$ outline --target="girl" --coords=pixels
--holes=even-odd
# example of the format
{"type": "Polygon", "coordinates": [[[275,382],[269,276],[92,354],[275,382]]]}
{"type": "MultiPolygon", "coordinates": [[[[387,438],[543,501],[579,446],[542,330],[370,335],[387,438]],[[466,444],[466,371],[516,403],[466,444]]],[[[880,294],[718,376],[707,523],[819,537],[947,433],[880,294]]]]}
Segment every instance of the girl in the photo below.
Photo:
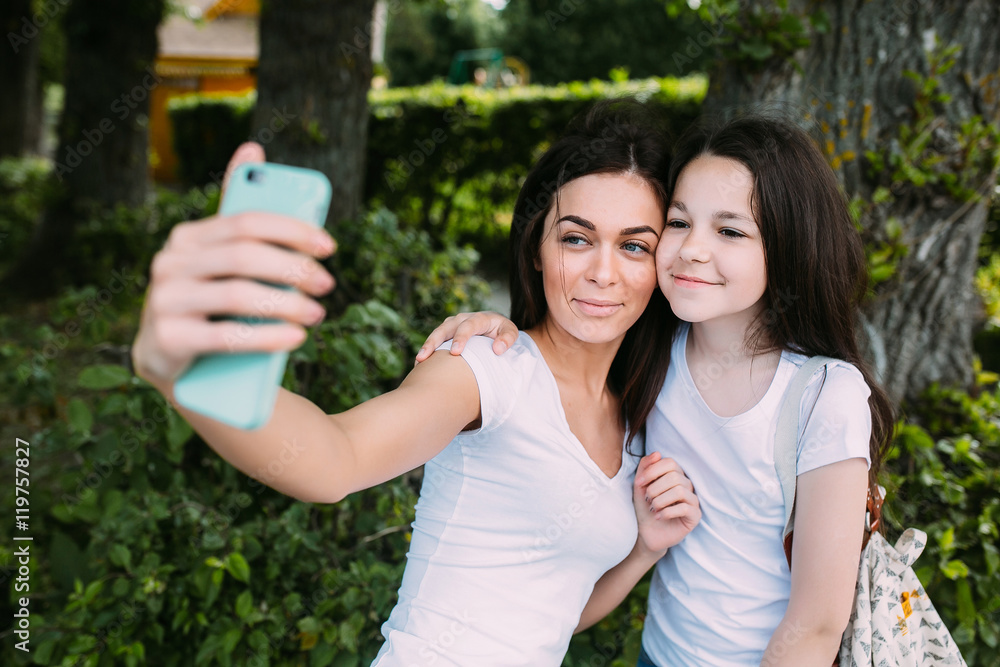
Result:
{"type": "MultiPolygon", "coordinates": [[[[655,254],[659,284],[674,313],[685,322],[669,340],[673,360],[647,426],[647,446],[677,461],[697,488],[704,517],[698,527],[655,566],[639,665],[831,665],[850,614],[864,529],[866,491],[877,474],[893,421],[892,408],[859,354],[855,333],[857,307],[867,285],[864,251],[833,172],[810,137],[789,122],[748,115],[715,128],[693,127],[681,140],[671,168],[667,224],[655,254]],[[802,400],[797,466],[796,529],[790,572],[782,549],[783,499],[773,463],[774,427],[786,386],[797,368],[812,354],[844,360],[815,375],[802,400]]],[[[483,329],[510,341],[510,327],[494,315],[465,321],[464,334],[483,329]]],[[[459,317],[429,340],[444,337],[459,317]]],[[[463,347],[456,338],[451,353],[463,347]]]]}
{"type": "MultiPolygon", "coordinates": [[[[539,160],[519,194],[511,240],[514,315],[525,329],[502,360],[490,353],[488,339],[471,340],[459,358],[440,351],[413,370],[397,390],[332,416],[305,399],[282,389],[269,423],[255,431],[240,431],[178,406],[178,410],[216,451],[248,475],[258,475],[277,457],[284,466],[273,487],[306,502],[331,502],[427,463],[398,604],[382,628],[386,639],[374,665],[559,665],[584,610],[588,620],[602,617],[636,570],[645,571],[700,520],[690,481],[673,462],[647,456],[639,469],[647,484],[632,488],[642,430],[666,370],[669,351],[652,343],[673,321],[661,294],[652,299],[656,282],[653,254],[664,225],[666,144],[631,104],[597,107],[539,160]],[[595,591],[595,581],[615,566],[595,591]]],[[[276,304],[284,325],[260,326],[242,350],[285,350],[302,342],[304,326],[323,319],[318,304],[304,294],[279,292],[252,279],[288,282],[315,296],[329,290],[333,280],[313,258],[332,253],[333,240],[298,221],[260,213],[179,224],[153,262],[149,293],[132,355],[137,372],[170,399],[174,381],[197,354],[225,349],[227,340],[238,340],[235,322],[209,322],[209,314],[252,315],[255,303],[276,304]]],[[[235,162],[263,159],[259,145],[239,150],[235,162]]]]}

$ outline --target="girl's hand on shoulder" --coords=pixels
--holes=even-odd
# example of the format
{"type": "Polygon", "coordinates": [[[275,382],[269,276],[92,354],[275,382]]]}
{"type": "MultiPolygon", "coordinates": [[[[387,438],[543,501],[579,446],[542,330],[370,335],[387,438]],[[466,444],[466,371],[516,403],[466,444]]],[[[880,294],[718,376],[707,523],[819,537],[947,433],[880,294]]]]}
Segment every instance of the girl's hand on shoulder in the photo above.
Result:
{"type": "Polygon", "coordinates": [[[649,552],[661,555],[670,547],[676,545],[699,523],[701,516],[700,505],[691,481],[673,459],[661,457],[660,452],[653,452],[640,460],[636,474],[633,491],[633,499],[639,527],[639,542],[649,552]]]}
{"type": "Polygon", "coordinates": [[[460,355],[469,338],[476,335],[482,335],[494,339],[493,349],[496,354],[500,355],[516,342],[518,335],[518,330],[511,320],[498,313],[487,311],[472,313],[462,313],[449,317],[430,334],[416,356],[416,364],[424,361],[444,342],[452,339],[451,355],[460,355]]]}
{"type": "MultiPolygon", "coordinates": [[[[211,352],[294,350],[306,337],[304,326],[317,324],[326,315],[321,305],[311,297],[327,293],[333,286],[333,277],[316,261],[334,252],[333,238],[299,219],[271,214],[248,212],[230,216],[216,216],[201,220],[181,223],[173,228],[164,247],[154,257],[139,329],[131,350],[135,372],[165,393],[198,355],[211,352]],[[275,324],[248,324],[230,320],[215,320],[220,314],[282,320],[275,324]],[[301,291],[284,290],[258,281],[291,285],[301,291]]],[[[238,148],[228,166],[227,175],[240,163],[264,161],[264,151],[258,144],[248,143],[238,148]]]]}

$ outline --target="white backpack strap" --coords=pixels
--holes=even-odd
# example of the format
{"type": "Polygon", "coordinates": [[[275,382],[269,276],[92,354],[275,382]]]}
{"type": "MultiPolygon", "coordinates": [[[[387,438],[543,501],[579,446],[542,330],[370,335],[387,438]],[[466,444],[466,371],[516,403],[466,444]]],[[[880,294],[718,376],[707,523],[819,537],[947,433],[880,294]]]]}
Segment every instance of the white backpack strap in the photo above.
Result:
{"type": "Polygon", "coordinates": [[[806,387],[816,370],[836,360],[830,357],[814,356],[805,361],[790,381],[785,393],[776,426],[774,446],[774,464],[781,486],[785,510],[785,526],[783,534],[783,540],[792,530],[796,480],[796,468],[799,416],[802,397],[806,387]]]}

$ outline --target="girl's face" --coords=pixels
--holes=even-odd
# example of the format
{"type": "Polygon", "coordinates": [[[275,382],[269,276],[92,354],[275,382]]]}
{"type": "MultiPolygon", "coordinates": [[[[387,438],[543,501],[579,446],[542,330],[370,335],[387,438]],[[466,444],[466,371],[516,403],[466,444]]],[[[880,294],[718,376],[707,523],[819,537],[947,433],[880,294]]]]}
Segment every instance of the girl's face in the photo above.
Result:
{"type": "Polygon", "coordinates": [[[667,224],[655,255],[660,287],[678,318],[693,323],[724,321],[745,328],[760,311],[766,284],[766,264],[760,231],[751,212],[750,202],[753,183],[752,174],[739,161],[703,154],[689,163],[679,175],[667,214],[667,224]]]}
{"type": "Polygon", "coordinates": [[[546,324],[557,326],[582,342],[603,343],[619,341],[642,314],[656,286],[654,254],[664,223],[662,207],[650,187],[641,178],[620,174],[590,174],[569,182],[560,189],[558,198],[547,215],[535,267],[542,272],[544,292],[548,309],[546,324]]]}

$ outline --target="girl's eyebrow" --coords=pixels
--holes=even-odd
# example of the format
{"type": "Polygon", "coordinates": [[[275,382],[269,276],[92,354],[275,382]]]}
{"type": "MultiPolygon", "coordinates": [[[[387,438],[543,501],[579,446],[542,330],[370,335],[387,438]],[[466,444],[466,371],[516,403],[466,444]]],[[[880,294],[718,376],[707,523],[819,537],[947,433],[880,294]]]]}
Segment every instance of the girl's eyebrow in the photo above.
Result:
{"type": "MultiPolygon", "coordinates": [[[[649,233],[658,236],[658,234],[654,229],[647,225],[629,227],[621,229],[619,233],[620,236],[627,236],[645,233],[649,233]]],[[[590,221],[575,215],[565,215],[555,223],[558,224],[565,221],[572,222],[592,231],[596,229],[595,225],[590,221]]]]}
{"type": "MultiPolygon", "coordinates": [[[[745,215],[730,211],[724,210],[713,212],[713,219],[720,220],[738,220],[753,224],[757,224],[753,220],[745,215]]],[[[684,213],[688,213],[687,207],[682,201],[672,200],[667,210],[676,209],[684,213]]]]}

